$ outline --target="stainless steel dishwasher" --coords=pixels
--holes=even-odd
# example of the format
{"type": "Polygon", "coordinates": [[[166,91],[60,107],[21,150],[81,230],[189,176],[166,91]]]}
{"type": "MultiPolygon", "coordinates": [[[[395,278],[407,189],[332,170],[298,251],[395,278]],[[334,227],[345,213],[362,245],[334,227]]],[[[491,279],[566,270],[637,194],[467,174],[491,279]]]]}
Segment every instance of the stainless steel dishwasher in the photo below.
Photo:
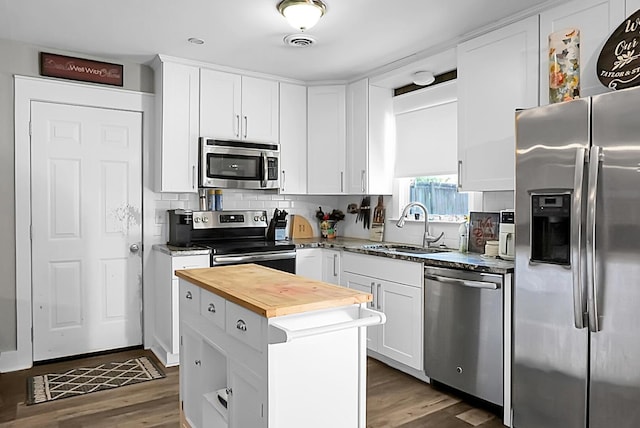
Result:
{"type": "Polygon", "coordinates": [[[424,346],[424,365],[426,375],[432,379],[497,405],[503,406],[503,310],[502,275],[441,268],[425,267],[424,346]]]}

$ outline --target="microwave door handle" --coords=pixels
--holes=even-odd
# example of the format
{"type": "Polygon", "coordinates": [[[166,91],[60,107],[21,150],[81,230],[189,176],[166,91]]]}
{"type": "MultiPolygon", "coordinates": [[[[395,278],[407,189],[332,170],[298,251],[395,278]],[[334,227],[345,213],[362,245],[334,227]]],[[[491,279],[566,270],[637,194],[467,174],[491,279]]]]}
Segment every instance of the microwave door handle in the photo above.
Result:
{"type": "Polygon", "coordinates": [[[261,186],[262,187],[267,187],[268,169],[267,153],[263,152],[261,154],[262,169],[261,186]]]}
{"type": "Polygon", "coordinates": [[[588,191],[587,200],[586,227],[586,247],[588,311],[589,327],[591,332],[596,332],[600,331],[598,307],[598,280],[596,266],[596,212],[599,165],[602,160],[601,147],[593,145],[590,151],[588,191]]]}
{"type": "Polygon", "coordinates": [[[582,218],[582,208],[584,191],[583,187],[586,152],[586,148],[577,148],[574,173],[574,190],[572,200],[572,209],[575,220],[571,222],[571,266],[572,274],[574,313],[574,326],[578,329],[586,328],[585,315],[587,311],[585,289],[584,285],[586,280],[583,277],[583,248],[581,228],[582,218]]]}

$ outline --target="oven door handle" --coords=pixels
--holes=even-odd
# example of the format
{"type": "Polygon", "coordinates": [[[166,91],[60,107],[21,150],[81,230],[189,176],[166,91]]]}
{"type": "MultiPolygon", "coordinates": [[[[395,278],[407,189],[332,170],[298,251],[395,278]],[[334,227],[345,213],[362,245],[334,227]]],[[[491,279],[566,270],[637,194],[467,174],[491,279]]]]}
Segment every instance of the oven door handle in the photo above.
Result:
{"type": "Polygon", "coordinates": [[[258,262],[278,260],[296,259],[296,252],[294,249],[293,251],[277,252],[251,253],[244,254],[235,256],[236,255],[228,255],[212,256],[212,266],[230,265],[235,264],[258,262]]]}

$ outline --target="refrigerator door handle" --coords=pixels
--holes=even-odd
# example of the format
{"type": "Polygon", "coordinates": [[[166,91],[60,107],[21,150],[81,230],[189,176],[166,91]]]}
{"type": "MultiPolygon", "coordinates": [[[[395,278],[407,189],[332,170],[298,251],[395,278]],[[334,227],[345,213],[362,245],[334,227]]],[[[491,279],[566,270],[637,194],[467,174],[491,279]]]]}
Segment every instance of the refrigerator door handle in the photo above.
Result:
{"type": "Polygon", "coordinates": [[[584,175],[584,169],[586,153],[587,148],[579,148],[576,152],[574,187],[572,202],[572,208],[576,221],[571,221],[571,257],[574,312],[574,324],[577,329],[582,329],[586,327],[585,319],[585,315],[587,311],[587,304],[584,286],[585,282],[583,276],[582,245],[581,227],[582,219],[582,202],[584,175]]]}
{"type": "Polygon", "coordinates": [[[590,332],[596,332],[600,331],[598,308],[596,260],[596,255],[595,251],[596,243],[596,216],[597,194],[599,167],[602,160],[601,147],[593,145],[590,152],[587,204],[586,225],[586,246],[587,278],[588,310],[589,326],[590,332]]]}

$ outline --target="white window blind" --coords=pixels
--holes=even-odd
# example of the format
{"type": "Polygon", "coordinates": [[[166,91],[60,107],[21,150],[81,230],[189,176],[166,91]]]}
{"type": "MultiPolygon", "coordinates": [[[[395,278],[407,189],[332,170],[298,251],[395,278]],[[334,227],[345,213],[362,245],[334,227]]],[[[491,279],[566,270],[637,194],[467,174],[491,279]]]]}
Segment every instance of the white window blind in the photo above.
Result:
{"type": "Polygon", "coordinates": [[[395,177],[409,177],[456,174],[457,170],[457,105],[455,81],[411,93],[394,98],[394,110],[396,117],[396,154],[395,177]]]}

